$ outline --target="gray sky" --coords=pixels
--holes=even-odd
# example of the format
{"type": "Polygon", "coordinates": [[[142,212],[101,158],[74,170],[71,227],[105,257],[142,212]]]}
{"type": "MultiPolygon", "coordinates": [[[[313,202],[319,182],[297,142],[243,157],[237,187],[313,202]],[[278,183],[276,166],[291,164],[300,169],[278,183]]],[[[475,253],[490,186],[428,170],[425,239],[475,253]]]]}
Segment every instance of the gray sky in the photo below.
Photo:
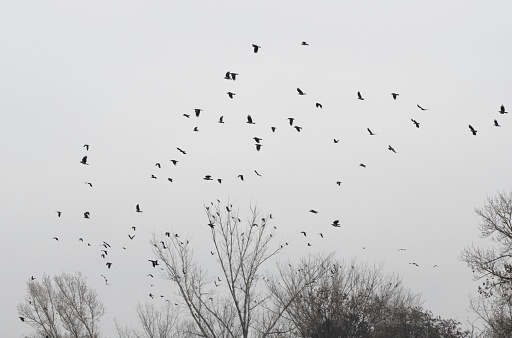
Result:
{"type": "Polygon", "coordinates": [[[440,316],[466,320],[469,293],[477,290],[470,271],[458,258],[463,247],[480,242],[474,208],[482,205],[487,195],[511,188],[512,116],[498,114],[500,104],[511,110],[512,49],[510,43],[512,2],[506,1],[427,1],[150,1],[119,1],[13,1],[0,4],[0,89],[1,225],[2,298],[0,316],[5,319],[3,336],[18,336],[31,330],[17,319],[16,304],[23,301],[28,277],[81,270],[99,293],[108,311],[101,323],[107,336],[113,333],[113,317],[125,325],[134,318],[136,302],[149,300],[148,293],[172,295],[172,287],[163,280],[149,280],[151,249],[148,243],[151,231],[173,230],[192,236],[200,262],[211,265],[209,234],[202,205],[216,199],[233,201],[245,214],[251,203],[272,214],[281,238],[291,243],[280,259],[296,258],[305,253],[337,251],[337,256],[385,263],[386,272],[397,272],[414,292],[422,292],[426,307],[440,316]],[[109,271],[100,255],[102,240],[113,244],[107,260],[114,263],[109,271]],[[222,79],[228,70],[239,74],[235,82],[222,79]],[[304,129],[299,133],[288,125],[288,116],[304,129]],[[252,137],[262,137],[262,149],[257,153],[252,137]],[[222,184],[201,179],[206,175],[223,179],[222,184]],[[100,274],[108,275],[111,286],[105,286],[100,274]],[[330,227],[333,219],[340,219],[341,228],[330,227]],[[252,52],[252,43],[263,46],[257,54],[252,52]],[[247,114],[252,116],[256,125],[245,124],[247,114]],[[203,108],[200,118],[193,116],[194,108],[203,108]],[[78,163],[87,154],[89,167],[78,163]],[[136,215],[135,204],[140,204],[144,212],[136,215]],[[420,121],[420,129],[415,128],[410,118],[420,121]],[[127,238],[136,225],[134,241],[127,238]],[[91,220],[82,218],[85,211],[91,212],[91,220]],[[469,123],[479,132],[471,136],[469,123]],[[316,216],[307,211],[312,208],[320,211],[316,216]],[[307,94],[299,97],[297,86],[307,94]],[[81,236],[91,247],[77,241],[81,236]],[[394,102],[392,91],[401,94],[394,102]],[[358,90],[366,100],[356,99],[358,90]],[[216,123],[222,114],[226,123],[216,123]],[[503,127],[493,127],[496,118],[503,127]],[[229,100],[227,91],[237,93],[229,100]],[[169,159],[181,161],[175,167],[169,159]],[[387,150],[391,144],[397,153],[387,150]]]}

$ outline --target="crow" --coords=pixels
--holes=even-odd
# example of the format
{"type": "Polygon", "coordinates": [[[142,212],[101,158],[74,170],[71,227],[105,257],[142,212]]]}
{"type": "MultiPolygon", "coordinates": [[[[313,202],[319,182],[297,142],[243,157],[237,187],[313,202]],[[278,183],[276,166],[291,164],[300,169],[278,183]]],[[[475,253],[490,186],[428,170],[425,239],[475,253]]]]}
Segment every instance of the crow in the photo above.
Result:
{"type": "Polygon", "coordinates": [[[177,146],[177,150],[181,152],[182,154],[186,155],[186,152],[180,148],[178,147],[177,146]]]}
{"type": "Polygon", "coordinates": [[[80,162],[81,163],[85,165],[89,165],[87,162],[87,156],[84,156],[80,162]]]}
{"type": "Polygon", "coordinates": [[[56,212],[59,218],[60,217],[61,217],[62,212],[60,211],[56,211],[56,212]]]}
{"type": "Polygon", "coordinates": [[[221,116],[219,119],[218,123],[224,123],[223,119],[224,117],[225,116],[221,116]]]}
{"type": "Polygon", "coordinates": [[[179,161],[177,160],[172,160],[174,159],[170,160],[173,164],[174,165],[176,166],[179,161]]]}
{"type": "Polygon", "coordinates": [[[156,163],[155,166],[159,168],[161,168],[161,164],[160,163],[156,163]]]}
{"type": "Polygon", "coordinates": [[[128,236],[132,241],[135,236],[136,235],[134,235],[128,235],[128,236]]]}
{"type": "Polygon", "coordinates": [[[334,227],[340,227],[339,221],[340,222],[339,220],[334,220],[332,224],[330,224],[334,227]]]}
{"type": "Polygon", "coordinates": [[[137,213],[141,213],[142,211],[140,208],[139,204],[137,204],[136,207],[136,211],[137,213]]]}
{"type": "Polygon", "coordinates": [[[358,90],[357,95],[359,100],[364,100],[364,99],[359,91],[358,90]]]}
{"type": "Polygon", "coordinates": [[[261,47],[261,46],[254,44],[252,44],[253,49],[254,53],[258,53],[258,52],[261,47]]]}
{"type": "Polygon", "coordinates": [[[421,107],[418,103],[417,106],[420,110],[424,111],[428,110],[428,109],[421,107]]]}
{"type": "Polygon", "coordinates": [[[253,121],[251,116],[249,115],[247,115],[247,122],[245,123],[251,124],[255,124],[253,121]]]}
{"type": "Polygon", "coordinates": [[[499,127],[501,127],[501,124],[500,126],[498,122],[495,118],[494,120],[494,126],[499,127]]]}
{"type": "Polygon", "coordinates": [[[323,108],[322,104],[317,102],[315,105],[317,106],[315,107],[322,109],[323,108]]]}
{"type": "Polygon", "coordinates": [[[500,114],[504,114],[508,113],[505,109],[504,105],[501,105],[499,112],[500,114]]]}
{"type": "Polygon", "coordinates": [[[475,135],[477,134],[477,130],[476,130],[470,125],[469,124],[469,128],[472,134],[475,135]]]}
{"type": "Polygon", "coordinates": [[[84,211],[84,218],[89,219],[90,217],[90,212],[86,211],[85,213],[84,211]]]}
{"type": "Polygon", "coordinates": [[[411,119],[411,120],[416,127],[417,128],[419,128],[420,124],[420,123],[413,119],[411,119]]]}
{"type": "Polygon", "coordinates": [[[232,92],[227,92],[227,96],[228,95],[230,99],[233,99],[236,94],[232,92]]]}
{"type": "Polygon", "coordinates": [[[202,109],[196,109],[198,108],[194,109],[194,110],[196,117],[199,117],[200,113],[201,113],[202,109]]]}
{"type": "Polygon", "coordinates": [[[388,150],[392,151],[392,152],[396,153],[395,149],[390,145],[388,145],[388,150]]]}
{"type": "Polygon", "coordinates": [[[299,88],[297,88],[298,95],[305,95],[305,93],[299,88]]]}
{"type": "Polygon", "coordinates": [[[112,263],[111,262],[107,262],[106,265],[108,269],[110,269],[112,265],[112,263]]]}
{"type": "Polygon", "coordinates": [[[89,145],[87,144],[85,144],[82,146],[86,148],[86,151],[90,150],[89,149],[89,145]]]}
{"type": "Polygon", "coordinates": [[[391,93],[392,96],[395,101],[399,95],[398,93],[391,93]]]}
{"type": "Polygon", "coordinates": [[[301,231],[301,235],[302,233],[306,238],[307,236],[305,231],[301,231]]]}
{"type": "Polygon", "coordinates": [[[260,151],[260,150],[262,146],[261,144],[257,143],[254,145],[256,146],[256,150],[259,151],[260,151]]]}
{"type": "Polygon", "coordinates": [[[158,261],[159,260],[150,260],[152,259],[148,260],[149,261],[152,263],[152,267],[156,267],[158,264],[159,266],[158,261]]]}
{"type": "Polygon", "coordinates": [[[371,136],[375,135],[368,127],[367,130],[371,136]]]}

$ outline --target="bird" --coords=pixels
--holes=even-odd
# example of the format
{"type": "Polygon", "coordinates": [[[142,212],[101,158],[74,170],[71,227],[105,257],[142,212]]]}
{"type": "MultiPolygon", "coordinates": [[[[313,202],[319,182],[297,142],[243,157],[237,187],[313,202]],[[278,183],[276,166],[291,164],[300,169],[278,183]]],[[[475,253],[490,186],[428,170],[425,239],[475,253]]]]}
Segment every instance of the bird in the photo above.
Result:
{"type": "Polygon", "coordinates": [[[225,74],[224,79],[229,80],[231,80],[231,75],[230,71],[227,71],[225,74]]]}
{"type": "Polygon", "coordinates": [[[86,151],[88,151],[90,146],[88,144],[84,144],[83,147],[85,147],[86,151]]]}
{"type": "Polygon", "coordinates": [[[418,264],[414,262],[410,262],[409,264],[414,265],[418,267],[419,265],[418,264]]]}
{"type": "Polygon", "coordinates": [[[107,262],[106,265],[108,269],[110,269],[112,265],[112,263],[111,262],[107,262]]]}
{"type": "Polygon", "coordinates": [[[332,224],[330,224],[334,227],[340,227],[339,221],[340,222],[339,220],[334,220],[332,224]]]}
{"type": "Polygon", "coordinates": [[[316,107],[322,109],[323,108],[322,104],[317,102],[315,105],[316,107]]]}
{"type": "Polygon", "coordinates": [[[224,123],[223,119],[224,117],[225,116],[220,116],[218,123],[224,123]]]}
{"type": "Polygon", "coordinates": [[[302,233],[306,238],[307,236],[307,235],[305,231],[301,231],[301,235],[302,233]]]}
{"type": "Polygon", "coordinates": [[[263,139],[258,137],[253,137],[253,139],[254,139],[256,143],[261,143],[259,142],[263,139]]]}
{"type": "Polygon", "coordinates": [[[87,156],[84,156],[80,162],[81,163],[85,165],[89,165],[87,162],[87,156]]]}
{"type": "Polygon", "coordinates": [[[298,131],[296,132],[300,132],[302,128],[303,127],[298,126],[294,126],[294,128],[298,131]]]}
{"type": "Polygon", "coordinates": [[[199,132],[198,127],[194,127],[193,131],[196,132],[198,132],[198,130],[199,132]]]}
{"type": "Polygon", "coordinates": [[[311,209],[308,211],[314,214],[318,214],[318,211],[313,209],[311,209]]]}
{"type": "Polygon", "coordinates": [[[405,248],[401,248],[396,251],[406,251],[406,249],[405,248]]]}
{"type": "Polygon", "coordinates": [[[154,296],[151,292],[149,295],[150,298],[154,299],[154,296]]]}
{"type": "Polygon", "coordinates": [[[237,176],[242,180],[240,181],[244,181],[244,176],[241,174],[237,176]]]}
{"type": "Polygon", "coordinates": [[[322,237],[320,238],[323,238],[323,234],[321,233],[318,234],[322,237]]]}
{"type": "Polygon", "coordinates": [[[202,111],[204,110],[196,108],[194,110],[196,117],[200,117],[199,116],[201,112],[202,111]]]}
{"type": "Polygon", "coordinates": [[[388,150],[392,151],[392,152],[396,153],[395,149],[390,145],[388,145],[388,150]]]}
{"type": "Polygon", "coordinates": [[[252,119],[251,115],[247,115],[247,122],[245,123],[251,124],[255,124],[252,119]]]}
{"type": "Polygon", "coordinates": [[[333,140],[335,144],[339,143],[339,139],[333,139],[333,140]]]}
{"type": "Polygon", "coordinates": [[[214,225],[211,221],[209,224],[208,222],[208,226],[213,230],[215,225],[215,223],[214,225]]]}
{"type": "Polygon", "coordinates": [[[160,163],[156,163],[155,166],[159,168],[161,168],[161,164],[160,163]]]}
{"type": "Polygon", "coordinates": [[[357,95],[359,100],[364,100],[364,99],[359,91],[358,90],[357,95]]]}
{"type": "Polygon", "coordinates": [[[60,211],[56,211],[56,212],[59,218],[60,217],[61,217],[62,212],[60,211]]]}
{"type": "Polygon", "coordinates": [[[368,127],[367,130],[371,136],[375,135],[368,127]]]}
{"type": "Polygon", "coordinates": [[[416,127],[417,128],[419,128],[420,124],[420,123],[413,119],[411,119],[411,120],[416,127]]]}
{"type": "Polygon", "coordinates": [[[341,186],[342,181],[341,183],[341,181],[337,181],[336,184],[339,186],[341,186]]]}
{"type": "Polygon", "coordinates": [[[436,264],[432,267],[435,268],[439,266],[436,264]]]}
{"type": "Polygon", "coordinates": [[[54,240],[58,241],[59,239],[57,237],[53,237],[54,240]]]}
{"type": "Polygon", "coordinates": [[[392,96],[395,101],[399,95],[398,93],[391,93],[392,96]]]}
{"type": "Polygon", "coordinates": [[[500,114],[504,114],[508,113],[505,109],[504,105],[501,105],[499,112],[500,114]]]}
{"type": "Polygon", "coordinates": [[[212,175],[204,175],[206,176],[202,179],[207,180],[213,180],[211,176],[212,175]]]}
{"type": "Polygon", "coordinates": [[[236,75],[237,77],[238,73],[235,73],[231,72],[229,73],[232,80],[235,81],[236,79],[236,75]]]}
{"type": "Polygon", "coordinates": [[[84,218],[89,219],[90,217],[90,212],[86,211],[85,213],[84,211],[84,218]]]}
{"type": "Polygon", "coordinates": [[[299,88],[297,88],[298,95],[305,95],[305,93],[299,88]]]}
{"type": "Polygon", "coordinates": [[[261,144],[257,143],[254,145],[256,146],[256,150],[259,151],[260,151],[260,150],[262,146],[261,144]]]}
{"type": "Polygon", "coordinates": [[[228,95],[230,99],[233,99],[236,94],[232,92],[227,92],[227,96],[228,95]]]}
{"type": "Polygon", "coordinates": [[[153,173],[151,176],[152,179],[157,179],[157,178],[153,173]]]}
{"type": "Polygon", "coordinates": [[[271,128],[272,132],[275,132],[276,128],[277,127],[272,126],[271,128]]]}
{"type": "Polygon", "coordinates": [[[421,107],[418,103],[417,106],[420,110],[424,111],[428,110],[428,109],[421,107]]]}
{"type": "Polygon", "coordinates": [[[217,180],[220,185],[222,183],[222,179],[220,178],[217,179],[217,180]]]}
{"type": "Polygon", "coordinates": [[[155,277],[151,274],[146,275],[152,278],[153,278],[155,277]]]}
{"type": "Polygon", "coordinates": [[[475,135],[477,134],[477,130],[476,130],[470,125],[469,124],[469,128],[472,134],[475,135]]]}
{"type": "Polygon", "coordinates": [[[254,172],[255,172],[257,176],[262,177],[261,173],[260,175],[255,169],[254,172]]]}
{"type": "Polygon", "coordinates": [[[312,246],[308,241],[307,246],[312,246]]]}
{"type": "Polygon", "coordinates": [[[153,260],[149,259],[148,262],[149,260],[152,264],[152,267],[156,267],[158,264],[159,266],[158,261],[159,260],[153,260]]]}
{"type": "Polygon", "coordinates": [[[173,164],[174,165],[176,166],[179,161],[177,160],[172,159],[170,160],[173,164]]]}
{"type": "Polygon", "coordinates": [[[136,228],[137,227],[133,226],[131,227],[134,232],[136,229],[136,228]]]}
{"type": "Polygon", "coordinates": [[[186,155],[186,152],[180,148],[178,147],[177,146],[177,150],[181,152],[182,154],[186,155]]]}
{"type": "Polygon", "coordinates": [[[366,165],[362,163],[361,163],[358,165],[364,168],[366,168],[366,165]]]}
{"type": "Polygon", "coordinates": [[[293,123],[295,118],[291,117],[289,118],[287,118],[289,122],[289,125],[292,126],[293,126],[293,123]]]}
{"type": "Polygon", "coordinates": [[[190,118],[190,115],[188,114],[183,114],[184,117],[189,118],[190,118]]]}
{"type": "Polygon", "coordinates": [[[254,44],[252,44],[253,50],[254,53],[258,53],[258,52],[261,47],[261,46],[254,44]]]}
{"type": "Polygon", "coordinates": [[[501,124],[500,126],[498,122],[495,118],[494,120],[494,126],[499,127],[501,127],[501,124]]]}
{"type": "Polygon", "coordinates": [[[305,41],[302,41],[301,45],[306,46],[310,45],[305,41]]]}
{"type": "Polygon", "coordinates": [[[25,318],[21,316],[19,316],[19,319],[23,322],[25,322],[25,318]]]}
{"type": "Polygon", "coordinates": [[[136,207],[136,211],[137,213],[141,213],[142,211],[140,208],[139,204],[137,204],[136,207]]]}
{"type": "Polygon", "coordinates": [[[128,236],[132,241],[134,239],[135,235],[128,235],[128,236]]]}

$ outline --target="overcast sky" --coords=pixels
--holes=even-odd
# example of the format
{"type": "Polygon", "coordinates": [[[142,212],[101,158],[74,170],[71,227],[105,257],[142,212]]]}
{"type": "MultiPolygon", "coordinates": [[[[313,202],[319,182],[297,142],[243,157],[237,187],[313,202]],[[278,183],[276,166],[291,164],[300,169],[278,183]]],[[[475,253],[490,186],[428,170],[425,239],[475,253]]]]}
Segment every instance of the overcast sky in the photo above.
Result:
{"type": "Polygon", "coordinates": [[[209,231],[202,204],[217,200],[234,202],[244,216],[253,204],[266,213],[272,213],[279,237],[291,243],[280,259],[297,258],[306,253],[337,251],[337,257],[385,263],[385,272],[397,272],[412,291],[422,293],[425,307],[438,315],[466,322],[469,293],[477,293],[470,270],[459,258],[462,248],[485,242],[478,237],[478,219],[474,212],[490,194],[511,189],[512,116],[499,114],[500,105],[512,111],[512,48],[510,42],[512,3],[508,1],[287,1],[11,1],[0,4],[0,157],[1,287],[3,294],[0,309],[3,337],[15,337],[31,331],[17,319],[16,304],[24,300],[28,278],[81,270],[92,287],[96,288],[108,311],[101,324],[107,336],[113,336],[113,317],[124,325],[134,318],[136,301],[146,301],[150,292],[172,298],[170,283],[160,279],[148,280],[147,274],[154,271],[147,260],[153,257],[148,242],[152,231],[172,230],[192,237],[199,261],[211,266],[209,231]],[[111,243],[108,260],[114,264],[109,271],[100,255],[102,240],[111,243]],[[238,73],[236,81],[223,79],[227,71],[238,73]],[[223,179],[222,184],[201,179],[206,175],[223,179]],[[257,152],[253,136],[262,138],[262,150],[257,152]],[[302,131],[298,132],[287,124],[290,116],[302,131]],[[340,229],[329,226],[335,218],[340,220],[340,229]],[[255,125],[246,124],[246,115],[252,115],[255,125]],[[101,273],[108,276],[111,285],[105,286],[101,273]],[[199,118],[194,117],[194,108],[203,109],[199,118]],[[87,154],[89,166],[79,164],[87,154]],[[262,47],[255,55],[252,43],[262,47]],[[83,212],[90,211],[90,219],[83,219],[83,212]],[[136,203],[144,212],[135,214],[136,203]],[[307,94],[299,97],[297,86],[307,94]],[[469,124],[478,131],[473,137],[469,124]],[[495,118],[502,127],[492,126],[495,118]],[[421,123],[417,129],[410,119],[421,123]],[[365,100],[357,100],[358,90],[365,100]],[[400,93],[395,101],[390,93],[400,93]],[[237,94],[231,100],[227,91],[237,94]],[[224,124],[216,123],[224,115],[224,124]]]}

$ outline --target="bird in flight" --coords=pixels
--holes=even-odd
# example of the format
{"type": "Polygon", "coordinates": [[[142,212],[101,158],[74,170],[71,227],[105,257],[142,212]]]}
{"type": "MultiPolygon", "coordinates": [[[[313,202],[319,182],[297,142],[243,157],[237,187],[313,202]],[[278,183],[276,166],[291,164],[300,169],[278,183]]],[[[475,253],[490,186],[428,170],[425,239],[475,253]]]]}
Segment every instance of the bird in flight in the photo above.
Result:
{"type": "Polygon", "coordinates": [[[318,211],[313,209],[311,209],[308,211],[314,214],[318,214],[318,211]]]}
{"type": "Polygon", "coordinates": [[[256,150],[259,151],[260,151],[260,150],[262,146],[261,144],[257,143],[254,145],[256,146],[256,150]]]}
{"type": "Polygon", "coordinates": [[[371,136],[375,135],[368,127],[367,130],[371,136]]]}
{"type": "Polygon", "coordinates": [[[212,175],[204,175],[206,176],[202,179],[207,180],[213,180],[211,176],[212,175]]]}
{"type": "Polygon", "coordinates": [[[185,151],[178,147],[177,146],[177,150],[181,152],[181,153],[185,155],[187,153],[185,151]]]}
{"type": "Polygon", "coordinates": [[[472,134],[475,135],[477,134],[477,130],[476,130],[470,125],[469,124],[469,128],[472,134]]]}
{"type": "Polygon", "coordinates": [[[339,186],[341,186],[342,181],[341,183],[341,181],[337,181],[336,184],[339,186]]]}
{"type": "Polygon", "coordinates": [[[277,128],[272,126],[271,128],[272,132],[275,132],[276,129],[277,128]]]}
{"type": "Polygon", "coordinates": [[[85,184],[90,185],[88,186],[93,187],[92,183],[88,182],[85,182],[85,184]]]}
{"type": "Polygon", "coordinates": [[[364,99],[359,91],[358,90],[357,95],[359,100],[364,100],[364,99]]]}
{"type": "Polygon", "coordinates": [[[428,110],[428,109],[421,107],[418,103],[417,106],[420,110],[424,111],[428,110]]]}
{"type": "Polygon", "coordinates": [[[84,211],[84,218],[89,219],[90,217],[90,212],[86,211],[85,213],[84,211]]]}
{"type": "Polygon", "coordinates": [[[339,220],[334,220],[332,224],[330,224],[334,227],[340,227],[339,221],[340,222],[339,220]]]}
{"type": "Polygon", "coordinates": [[[183,114],[184,117],[189,118],[190,118],[190,115],[188,114],[183,114]]]}
{"type": "Polygon", "coordinates": [[[25,318],[20,316],[19,315],[19,319],[23,322],[25,321],[25,318]]]}
{"type": "Polygon", "coordinates": [[[225,116],[220,116],[218,123],[224,123],[223,119],[224,117],[225,116]]]}
{"type": "Polygon", "coordinates": [[[256,143],[261,143],[259,142],[263,139],[258,137],[253,137],[253,139],[254,139],[256,143]]]}
{"type": "Polygon", "coordinates": [[[324,237],[322,233],[319,233],[319,234],[321,237],[322,239],[324,237]]]}
{"type": "Polygon", "coordinates": [[[310,45],[305,41],[302,41],[301,45],[306,46],[310,45]]]}
{"type": "Polygon", "coordinates": [[[227,96],[228,95],[230,99],[233,99],[236,94],[232,92],[227,92],[227,96]]]}
{"type": "Polygon", "coordinates": [[[62,212],[60,211],[56,211],[56,212],[59,218],[60,217],[61,217],[62,212]]]}
{"type": "Polygon", "coordinates": [[[58,241],[59,239],[57,237],[53,237],[54,240],[58,241]]]}
{"type": "Polygon", "coordinates": [[[418,264],[414,262],[410,262],[409,264],[414,265],[418,267],[419,265],[418,264]]]}
{"type": "Polygon", "coordinates": [[[137,204],[136,207],[136,211],[137,213],[141,213],[142,211],[140,208],[139,204],[137,204]]]}
{"type": "Polygon", "coordinates": [[[87,162],[87,156],[84,156],[80,162],[81,163],[85,165],[89,165],[87,162]]]}
{"type": "Polygon", "coordinates": [[[420,123],[413,119],[411,119],[411,120],[416,127],[417,128],[419,128],[420,124],[420,123]]]}
{"type": "Polygon", "coordinates": [[[152,259],[148,260],[149,261],[152,263],[152,267],[156,267],[158,264],[159,266],[158,261],[159,260],[150,260],[152,259]]]}
{"type": "Polygon", "coordinates": [[[161,164],[160,163],[156,163],[155,166],[159,168],[161,168],[161,164]]]}
{"type": "Polygon", "coordinates": [[[500,114],[504,114],[508,113],[505,109],[504,105],[501,105],[499,112],[500,114]]]}
{"type": "Polygon", "coordinates": [[[362,168],[366,168],[366,165],[362,163],[361,162],[359,166],[364,167],[362,168]]]}
{"type": "Polygon", "coordinates": [[[261,47],[261,46],[254,44],[252,44],[253,49],[254,53],[258,53],[258,52],[261,47]]]}
{"type": "Polygon", "coordinates": [[[298,131],[296,132],[300,132],[302,128],[303,127],[298,126],[294,126],[294,128],[298,131]]]}
{"type": "Polygon", "coordinates": [[[254,172],[255,172],[257,176],[261,177],[263,176],[256,171],[258,170],[254,170],[254,172]]]}
{"type": "Polygon", "coordinates": [[[295,118],[291,117],[289,118],[287,118],[289,122],[290,126],[293,126],[293,123],[295,118]]]}
{"type": "Polygon", "coordinates": [[[305,95],[305,93],[299,88],[297,88],[298,95],[305,95]]]}
{"type": "Polygon", "coordinates": [[[110,269],[112,265],[112,263],[111,262],[107,262],[106,265],[108,269],[110,269]]]}
{"type": "Polygon", "coordinates": [[[322,109],[323,108],[322,104],[317,102],[315,105],[317,106],[315,107],[322,109]]]}
{"type": "Polygon", "coordinates": [[[395,149],[390,145],[388,145],[388,150],[392,151],[392,152],[396,153],[395,149]]]}
{"type": "Polygon", "coordinates": [[[202,109],[196,109],[198,108],[194,109],[194,110],[196,117],[199,117],[200,113],[201,113],[202,109]]]}
{"type": "Polygon", "coordinates": [[[255,124],[253,121],[251,116],[249,115],[247,115],[247,122],[245,123],[251,124],[255,124]]]}
{"type": "Polygon", "coordinates": [[[128,236],[132,241],[134,239],[135,235],[128,235],[128,236]]]}
{"type": "Polygon", "coordinates": [[[392,96],[395,101],[399,95],[398,93],[391,93],[392,96]]]}
{"type": "Polygon", "coordinates": [[[231,80],[236,80],[236,75],[237,77],[238,73],[233,73],[229,71],[227,73],[226,71],[226,75],[225,73],[224,79],[231,80]]]}
{"type": "Polygon", "coordinates": [[[86,148],[86,151],[90,150],[89,149],[89,145],[87,144],[85,144],[82,146],[86,148]]]}
{"type": "Polygon", "coordinates": [[[237,176],[242,180],[240,181],[244,181],[244,176],[241,174],[237,176]]]}
{"type": "Polygon", "coordinates": [[[306,238],[307,236],[305,231],[301,231],[301,235],[302,233],[306,238]]]}
{"type": "Polygon", "coordinates": [[[339,141],[339,139],[333,139],[333,140],[336,145],[339,141]]]}
{"type": "Polygon", "coordinates": [[[501,124],[500,126],[498,122],[495,118],[494,120],[494,126],[499,127],[501,127],[501,124]]]}
{"type": "Polygon", "coordinates": [[[171,159],[173,160],[170,160],[173,164],[174,165],[176,166],[179,161],[177,160],[171,159]]]}

